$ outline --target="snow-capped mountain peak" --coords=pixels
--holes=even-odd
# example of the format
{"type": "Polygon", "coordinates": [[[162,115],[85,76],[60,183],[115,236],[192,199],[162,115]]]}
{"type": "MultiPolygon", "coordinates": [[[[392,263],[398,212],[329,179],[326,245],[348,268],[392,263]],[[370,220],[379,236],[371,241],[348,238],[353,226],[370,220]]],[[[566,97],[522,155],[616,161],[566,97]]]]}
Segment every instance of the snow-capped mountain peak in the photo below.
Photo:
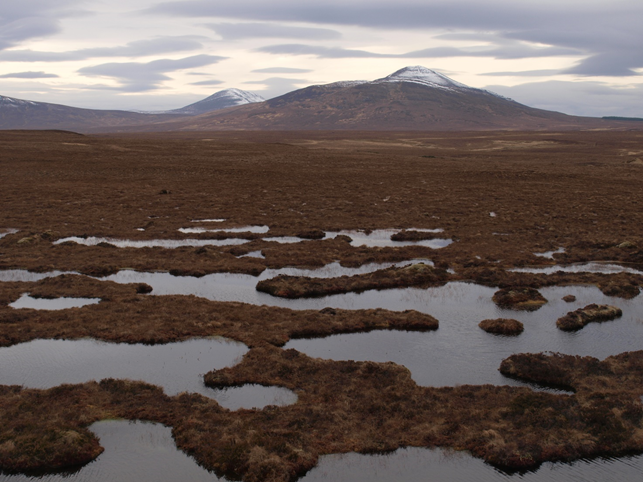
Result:
{"type": "Polygon", "coordinates": [[[35,102],[18,99],[13,98],[0,95],[0,107],[11,107],[16,108],[21,106],[32,105],[36,105],[35,102]]]}
{"type": "Polygon", "coordinates": [[[266,100],[254,93],[233,88],[220,91],[200,101],[182,108],[169,111],[167,113],[194,115],[205,113],[230,107],[259,102],[266,100]]]}
{"type": "Polygon", "coordinates": [[[429,86],[445,88],[470,88],[464,84],[455,81],[440,73],[422,66],[409,66],[401,69],[386,77],[374,81],[375,83],[396,82],[409,82],[421,84],[429,86]]]}
{"type": "Polygon", "coordinates": [[[241,105],[249,103],[262,102],[266,99],[254,93],[234,88],[224,90],[220,91],[203,100],[205,101],[209,100],[228,99],[235,102],[235,105],[241,105]]]}

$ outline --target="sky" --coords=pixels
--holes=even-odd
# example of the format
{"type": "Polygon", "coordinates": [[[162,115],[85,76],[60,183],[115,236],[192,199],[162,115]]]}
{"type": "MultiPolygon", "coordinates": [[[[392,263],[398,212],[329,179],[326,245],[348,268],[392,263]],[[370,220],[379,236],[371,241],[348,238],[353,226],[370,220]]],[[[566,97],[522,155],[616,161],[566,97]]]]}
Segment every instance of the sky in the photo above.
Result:
{"type": "Polygon", "coordinates": [[[577,115],[643,117],[643,2],[639,0],[337,0],[314,1],[300,0],[4,0],[0,9],[0,95],[87,108],[153,111],[180,108],[226,88],[241,88],[271,98],[299,88],[342,80],[376,80],[409,65],[424,65],[469,86],[491,90],[530,106],[577,115]]]}

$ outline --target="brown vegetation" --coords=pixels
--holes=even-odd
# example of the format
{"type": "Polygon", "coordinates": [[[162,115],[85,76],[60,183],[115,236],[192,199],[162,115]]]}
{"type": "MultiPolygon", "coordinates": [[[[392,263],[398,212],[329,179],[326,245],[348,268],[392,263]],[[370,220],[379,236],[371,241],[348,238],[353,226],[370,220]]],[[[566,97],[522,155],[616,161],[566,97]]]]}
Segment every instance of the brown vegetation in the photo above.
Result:
{"type": "MultiPolygon", "coordinates": [[[[350,133],[338,138],[337,133],[180,133],[143,136],[93,137],[57,132],[0,132],[2,194],[1,227],[21,230],[0,238],[0,269],[59,270],[102,276],[126,268],[197,276],[215,272],[258,274],[267,268],[318,267],[338,260],[345,267],[423,258],[433,260],[432,281],[465,280],[505,290],[591,283],[610,296],[635,297],[643,284],[642,274],[555,273],[551,275],[509,272],[510,267],[548,266],[555,262],[532,254],[564,247],[554,260],[561,264],[603,260],[643,270],[643,169],[628,162],[643,146],[639,133],[594,131],[570,133],[350,133]],[[249,243],[238,246],[127,249],[52,243],[63,237],[85,235],[139,240],[237,237],[231,233],[181,234],[179,227],[232,227],[269,224],[269,235],[241,234],[249,243]],[[346,238],[319,239],[321,230],[407,228],[443,229],[455,242],[439,250],[418,246],[379,248],[353,247],[346,238]],[[299,236],[311,240],[281,245],[265,236],[299,236]],[[260,249],[266,259],[236,257],[260,249]],[[226,218],[225,223],[192,223],[209,218],[226,218]],[[456,274],[440,274],[450,267],[456,274]]],[[[119,285],[72,275],[30,283],[0,283],[0,346],[6,346],[38,338],[93,338],[122,342],[164,343],[199,336],[220,335],[242,341],[252,348],[239,366],[208,374],[208,383],[223,386],[250,382],[291,388],[300,398],[294,406],[230,412],[198,394],[167,397],[150,385],[114,380],[42,390],[0,387],[0,467],[4,470],[50,469],[85,462],[100,453],[100,445],[86,427],[94,421],[110,417],[153,420],[172,426],[177,444],[206,467],[250,481],[292,480],[315,465],[318,455],[348,451],[377,452],[404,446],[439,446],[467,450],[491,463],[510,468],[533,468],[543,461],[643,452],[640,397],[643,366],[641,351],[601,360],[559,356],[514,355],[503,366],[503,373],[535,382],[574,389],[575,395],[554,395],[517,387],[465,386],[450,388],[417,387],[405,368],[392,364],[323,361],[279,349],[289,338],[378,329],[435,329],[438,321],[426,315],[375,310],[340,310],[302,311],[210,301],[190,296],[149,296],[145,285],[119,285]],[[24,291],[40,297],[77,296],[102,298],[100,304],[54,312],[8,308],[24,291]]],[[[415,283],[414,272],[402,277],[393,276],[385,283],[415,283]]],[[[351,281],[360,289],[378,288],[364,276],[351,281]]]]}
{"type": "Polygon", "coordinates": [[[524,331],[524,325],[520,321],[513,319],[487,319],[489,320],[484,320],[479,323],[479,327],[488,333],[499,334],[509,336],[516,336],[524,331]]]}
{"type": "Polygon", "coordinates": [[[543,305],[547,303],[547,301],[536,289],[530,288],[503,288],[495,293],[492,299],[499,307],[517,310],[534,311],[538,309],[543,305]]]}
{"type": "Polygon", "coordinates": [[[314,466],[321,454],[355,451],[367,453],[393,450],[401,446],[450,447],[468,451],[499,467],[518,469],[534,468],[546,460],[566,460],[603,455],[617,455],[643,451],[641,389],[640,379],[643,374],[643,352],[632,352],[603,360],[557,355],[515,355],[504,361],[501,370],[508,375],[535,382],[568,387],[575,391],[574,395],[555,395],[518,387],[468,386],[437,388],[417,387],[406,368],[394,364],[312,359],[296,351],[264,346],[249,351],[239,365],[206,374],[206,384],[217,387],[254,383],[284,386],[298,393],[298,402],[291,406],[231,412],[201,395],[164,396],[160,389],[141,383],[107,380],[44,390],[29,390],[5,386],[0,391],[3,425],[0,429],[0,467],[20,471],[45,468],[59,460],[82,463],[101,451],[94,436],[85,429],[93,421],[113,417],[151,420],[171,426],[178,447],[193,456],[200,464],[219,473],[249,481],[291,481],[314,466]]]}
{"type": "Polygon", "coordinates": [[[326,309],[319,311],[306,310],[296,311],[283,308],[211,301],[193,296],[154,296],[138,294],[142,288],[139,284],[122,285],[111,282],[98,281],[79,275],[65,275],[54,278],[48,278],[35,283],[0,283],[0,346],[7,346],[40,338],[59,338],[72,339],[91,337],[107,341],[131,343],[167,343],[190,338],[219,335],[238,340],[252,347],[267,342],[281,347],[292,337],[318,337],[341,333],[362,332],[385,329],[394,329],[423,331],[437,329],[438,321],[429,315],[410,310],[397,312],[380,309],[357,310],[326,309]],[[99,304],[59,311],[42,311],[30,309],[16,309],[6,306],[28,290],[33,297],[49,298],[74,296],[103,299],[99,304]]]}
{"type": "Polygon", "coordinates": [[[445,285],[451,277],[444,269],[434,268],[423,263],[419,263],[399,268],[395,267],[379,270],[372,273],[350,276],[344,276],[337,278],[314,278],[280,275],[274,278],[260,281],[255,288],[259,291],[268,293],[274,296],[286,298],[297,298],[323,296],[342,293],[356,292],[374,289],[387,289],[414,286],[422,286],[427,287],[445,285]]]}
{"type": "Polygon", "coordinates": [[[402,230],[390,236],[391,241],[417,241],[434,239],[445,235],[441,234],[429,232],[411,230],[402,230]]]}
{"type": "Polygon", "coordinates": [[[573,331],[581,329],[588,324],[592,322],[599,322],[612,320],[618,317],[622,316],[622,310],[613,306],[591,304],[568,313],[557,320],[556,324],[559,329],[566,331],[573,331]]]}

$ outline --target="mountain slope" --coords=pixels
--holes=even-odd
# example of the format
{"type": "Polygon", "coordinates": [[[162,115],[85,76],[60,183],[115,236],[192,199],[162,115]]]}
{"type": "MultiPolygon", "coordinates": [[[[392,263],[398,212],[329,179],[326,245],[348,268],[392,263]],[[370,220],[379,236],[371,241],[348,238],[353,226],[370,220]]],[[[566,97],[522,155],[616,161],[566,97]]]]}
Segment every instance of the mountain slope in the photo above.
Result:
{"type": "Polygon", "coordinates": [[[341,129],[364,130],[421,130],[572,129],[596,128],[614,126],[613,122],[592,118],[577,117],[529,107],[488,91],[469,87],[427,68],[416,66],[402,69],[386,77],[373,81],[338,82],[330,84],[307,87],[261,103],[247,105],[171,122],[164,122],[147,128],[151,130],[230,130],[234,129],[279,130],[328,130],[341,129]]]}
{"type": "Polygon", "coordinates": [[[167,112],[169,113],[191,115],[197,115],[230,107],[266,101],[259,95],[250,92],[232,88],[220,91],[202,100],[179,109],[175,109],[167,112]]]}
{"type": "Polygon", "coordinates": [[[0,95],[0,129],[61,129],[85,132],[92,130],[105,131],[126,126],[131,127],[153,124],[169,120],[175,120],[188,116],[196,115],[254,102],[261,102],[265,99],[255,94],[237,89],[229,89],[215,93],[206,99],[179,109],[170,111],[151,113],[113,110],[84,109],[61,105],[17,99],[0,95]]]}
{"type": "Polygon", "coordinates": [[[84,132],[92,128],[110,128],[153,123],[176,118],[173,114],[147,114],[114,110],[98,110],[77,108],[56,104],[29,101],[0,96],[0,129],[60,129],[84,132]]]}

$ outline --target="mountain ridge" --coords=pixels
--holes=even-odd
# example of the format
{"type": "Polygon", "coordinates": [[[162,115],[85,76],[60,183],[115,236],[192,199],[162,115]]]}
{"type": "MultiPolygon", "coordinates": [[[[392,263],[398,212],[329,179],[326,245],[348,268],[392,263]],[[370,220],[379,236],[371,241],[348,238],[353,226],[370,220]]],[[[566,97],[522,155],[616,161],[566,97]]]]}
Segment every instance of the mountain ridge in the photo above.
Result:
{"type": "Polygon", "coordinates": [[[433,70],[420,66],[410,66],[399,70],[388,76],[372,81],[343,81],[306,87],[263,102],[200,115],[184,121],[162,122],[154,126],[147,126],[148,130],[348,130],[427,130],[431,131],[520,129],[531,130],[623,128],[623,123],[616,123],[597,118],[578,117],[530,107],[490,91],[467,86],[433,70]]]}
{"type": "Polygon", "coordinates": [[[139,113],[127,111],[102,111],[20,100],[0,96],[0,129],[65,129],[83,132],[118,132],[238,130],[370,130],[448,131],[469,130],[565,130],[631,128],[632,123],[606,119],[574,116],[530,107],[490,91],[467,86],[441,73],[422,66],[408,66],[379,79],[371,81],[341,81],[302,88],[265,101],[260,96],[237,89],[226,89],[180,109],[154,113],[139,113]]]}

